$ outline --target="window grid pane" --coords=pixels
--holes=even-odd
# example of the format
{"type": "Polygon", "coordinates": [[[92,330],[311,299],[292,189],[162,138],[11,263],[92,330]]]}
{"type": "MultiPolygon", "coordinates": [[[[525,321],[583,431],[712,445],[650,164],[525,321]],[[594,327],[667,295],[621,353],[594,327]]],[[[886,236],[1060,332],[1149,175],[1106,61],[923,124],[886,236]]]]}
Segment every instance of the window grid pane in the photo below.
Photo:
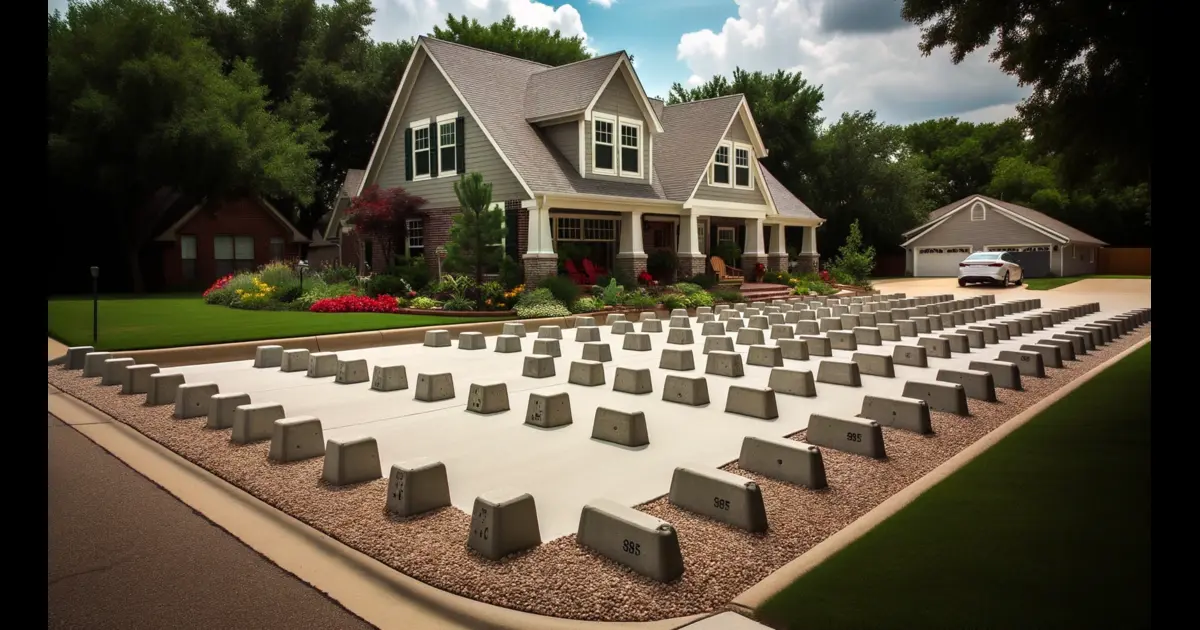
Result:
{"type": "Polygon", "coordinates": [[[736,239],[736,231],[732,228],[718,228],[717,241],[719,243],[733,243],[736,239]]]}
{"type": "Polygon", "coordinates": [[[736,152],[736,166],[741,167],[749,167],[749,151],[742,149],[738,149],[736,152]]]}
{"type": "Polygon", "coordinates": [[[640,155],[638,149],[632,148],[623,148],[621,154],[621,171],[629,173],[640,173],[640,155]]]}
{"type": "Polygon", "coordinates": [[[615,239],[615,220],[604,220],[588,219],[583,221],[583,238],[586,240],[611,240],[615,239]]]}
{"type": "Polygon", "coordinates": [[[728,165],[729,161],[729,151],[728,147],[722,146],[717,149],[715,160],[716,164],[721,164],[728,165]]]}
{"type": "Polygon", "coordinates": [[[622,125],[621,128],[621,144],[623,147],[636,148],[638,147],[638,128],[634,126],[622,125]]]}
{"type": "Polygon", "coordinates": [[[594,130],[596,143],[611,145],[613,140],[613,123],[606,121],[596,120],[594,130]]]}
{"type": "Polygon", "coordinates": [[[414,149],[418,151],[423,150],[427,150],[429,147],[429,132],[428,128],[416,128],[413,133],[414,149]]]}
{"type": "Polygon", "coordinates": [[[728,184],[729,182],[729,169],[728,165],[718,164],[714,164],[713,179],[715,183],[728,184]]]}
{"type": "Polygon", "coordinates": [[[406,222],[406,227],[409,249],[419,249],[424,247],[424,238],[423,221],[419,219],[408,219],[406,222]]]}
{"type": "Polygon", "coordinates": [[[558,227],[557,232],[557,236],[558,240],[581,240],[582,236],[582,220],[577,218],[558,218],[557,223],[558,227]]]}
{"type": "Polygon", "coordinates": [[[450,122],[448,123],[441,123],[439,126],[440,167],[441,172],[457,172],[456,153],[456,123],[450,122]]]}

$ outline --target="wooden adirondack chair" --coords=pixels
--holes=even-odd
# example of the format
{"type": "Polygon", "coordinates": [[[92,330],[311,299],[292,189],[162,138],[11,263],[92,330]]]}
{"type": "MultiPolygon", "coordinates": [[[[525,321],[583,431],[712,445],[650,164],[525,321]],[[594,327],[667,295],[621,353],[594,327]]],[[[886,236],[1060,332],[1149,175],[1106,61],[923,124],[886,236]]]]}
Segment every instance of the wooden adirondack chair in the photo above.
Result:
{"type": "Polygon", "coordinates": [[[600,277],[608,273],[607,269],[602,266],[596,265],[590,259],[586,258],[582,261],[585,272],[592,284],[596,283],[600,277]]]}
{"type": "Polygon", "coordinates": [[[712,256],[710,261],[715,273],[717,274],[719,283],[735,283],[741,285],[744,281],[744,274],[740,269],[727,265],[721,257],[717,256],[712,256]]]}
{"type": "Polygon", "coordinates": [[[571,259],[565,259],[564,266],[571,280],[577,284],[582,285],[590,285],[594,283],[587,275],[579,271],[571,259]]]}

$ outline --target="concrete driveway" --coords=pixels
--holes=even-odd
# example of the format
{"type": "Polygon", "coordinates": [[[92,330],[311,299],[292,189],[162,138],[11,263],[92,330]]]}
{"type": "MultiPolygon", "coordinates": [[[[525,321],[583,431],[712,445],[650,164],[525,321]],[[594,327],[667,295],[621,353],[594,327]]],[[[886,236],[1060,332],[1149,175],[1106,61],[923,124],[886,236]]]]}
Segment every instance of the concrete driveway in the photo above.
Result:
{"type": "Polygon", "coordinates": [[[911,278],[880,280],[873,283],[873,287],[884,293],[903,292],[910,296],[952,293],[959,299],[976,295],[995,294],[997,301],[1003,301],[1032,298],[1041,298],[1044,309],[1072,305],[1084,302],[1099,302],[1103,311],[1114,311],[1151,306],[1151,279],[1107,279],[1103,278],[1087,279],[1045,291],[1030,291],[1024,285],[1005,288],[983,285],[958,286],[957,278],[911,278]]]}

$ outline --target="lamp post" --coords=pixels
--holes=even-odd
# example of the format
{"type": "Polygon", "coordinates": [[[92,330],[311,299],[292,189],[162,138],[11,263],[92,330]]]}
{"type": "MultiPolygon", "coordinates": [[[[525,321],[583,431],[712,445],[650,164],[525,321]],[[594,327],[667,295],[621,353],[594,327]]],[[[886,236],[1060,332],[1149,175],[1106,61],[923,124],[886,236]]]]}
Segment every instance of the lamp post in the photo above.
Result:
{"type": "Polygon", "coordinates": [[[98,336],[98,288],[99,266],[90,266],[90,273],[92,278],[93,308],[93,345],[97,344],[98,336]]]}
{"type": "Polygon", "coordinates": [[[304,278],[305,272],[309,265],[309,263],[305,260],[299,260],[297,264],[299,272],[299,277],[301,288],[301,293],[305,292],[304,291],[304,278]]]}

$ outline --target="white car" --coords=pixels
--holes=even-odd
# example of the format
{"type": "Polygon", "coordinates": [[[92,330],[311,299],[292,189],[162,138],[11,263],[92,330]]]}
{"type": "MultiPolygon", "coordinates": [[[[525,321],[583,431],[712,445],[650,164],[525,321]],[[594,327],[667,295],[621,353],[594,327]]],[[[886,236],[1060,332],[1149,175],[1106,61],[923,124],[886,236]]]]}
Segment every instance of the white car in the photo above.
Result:
{"type": "Polygon", "coordinates": [[[970,255],[959,264],[959,272],[958,283],[960,287],[965,286],[969,283],[996,283],[1006,287],[1010,284],[1020,285],[1023,281],[1023,269],[1010,252],[977,252],[970,255]]]}

